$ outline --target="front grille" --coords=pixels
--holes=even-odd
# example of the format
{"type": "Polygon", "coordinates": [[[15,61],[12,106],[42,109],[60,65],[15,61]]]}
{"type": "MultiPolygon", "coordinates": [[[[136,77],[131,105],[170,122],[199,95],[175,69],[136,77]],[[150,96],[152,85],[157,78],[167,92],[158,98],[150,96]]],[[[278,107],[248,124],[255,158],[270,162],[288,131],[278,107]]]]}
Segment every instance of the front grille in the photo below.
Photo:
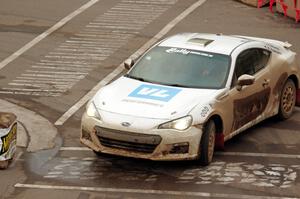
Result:
{"type": "Polygon", "coordinates": [[[122,149],[135,152],[148,153],[152,153],[159,144],[161,141],[161,137],[158,135],[152,135],[136,133],[129,132],[110,129],[99,127],[95,127],[97,135],[101,144],[106,147],[121,149],[122,149]]]}
{"type": "Polygon", "coordinates": [[[110,139],[108,138],[99,137],[99,139],[102,145],[108,147],[114,148],[123,149],[130,151],[140,152],[147,153],[152,153],[156,147],[157,145],[144,144],[140,144],[136,143],[122,141],[110,139]]]}

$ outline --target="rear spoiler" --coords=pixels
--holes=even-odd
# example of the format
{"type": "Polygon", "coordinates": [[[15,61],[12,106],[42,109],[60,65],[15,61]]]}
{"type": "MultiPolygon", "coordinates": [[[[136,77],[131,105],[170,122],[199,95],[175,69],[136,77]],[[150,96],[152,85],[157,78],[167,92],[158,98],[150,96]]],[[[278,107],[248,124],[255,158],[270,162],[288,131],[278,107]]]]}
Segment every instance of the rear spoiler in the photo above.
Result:
{"type": "Polygon", "coordinates": [[[233,36],[245,39],[256,41],[262,41],[267,43],[281,46],[287,49],[290,49],[292,46],[293,45],[288,42],[287,41],[285,42],[277,40],[269,39],[264,38],[252,37],[237,35],[233,35],[233,36]]]}
{"type": "Polygon", "coordinates": [[[290,43],[286,41],[286,43],[285,41],[283,46],[288,49],[292,47],[292,43],[291,45],[290,43]]]}

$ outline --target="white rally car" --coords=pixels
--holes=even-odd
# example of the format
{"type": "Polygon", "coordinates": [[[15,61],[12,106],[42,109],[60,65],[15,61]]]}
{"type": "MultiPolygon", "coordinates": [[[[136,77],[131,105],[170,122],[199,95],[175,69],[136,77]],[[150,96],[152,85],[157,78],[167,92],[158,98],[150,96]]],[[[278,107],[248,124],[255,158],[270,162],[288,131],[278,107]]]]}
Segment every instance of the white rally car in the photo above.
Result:
{"type": "Polygon", "coordinates": [[[87,105],[87,109],[82,118],[81,142],[91,148],[96,152],[156,160],[171,160],[198,159],[204,166],[212,162],[213,152],[216,147],[222,148],[225,141],[244,130],[269,117],[276,115],[283,120],[290,117],[296,104],[300,104],[300,69],[296,62],[296,54],[289,49],[292,45],[280,41],[260,38],[237,36],[226,36],[217,34],[182,33],[168,38],[156,44],[134,63],[131,59],[124,63],[126,68],[130,69],[127,74],[99,90],[87,105]]]}

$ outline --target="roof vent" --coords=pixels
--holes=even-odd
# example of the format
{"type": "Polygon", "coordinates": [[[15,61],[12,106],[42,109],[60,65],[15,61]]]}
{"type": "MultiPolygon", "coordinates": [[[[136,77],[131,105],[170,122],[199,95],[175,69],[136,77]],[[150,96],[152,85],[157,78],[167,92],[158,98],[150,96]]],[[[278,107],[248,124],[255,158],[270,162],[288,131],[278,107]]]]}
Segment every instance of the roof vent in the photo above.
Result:
{"type": "Polygon", "coordinates": [[[193,39],[189,39],[188,42],[191,43],[203,46],[204,47],[208,45],[215,40],[204,39],[202,38],[191,38],[193,39]]]}

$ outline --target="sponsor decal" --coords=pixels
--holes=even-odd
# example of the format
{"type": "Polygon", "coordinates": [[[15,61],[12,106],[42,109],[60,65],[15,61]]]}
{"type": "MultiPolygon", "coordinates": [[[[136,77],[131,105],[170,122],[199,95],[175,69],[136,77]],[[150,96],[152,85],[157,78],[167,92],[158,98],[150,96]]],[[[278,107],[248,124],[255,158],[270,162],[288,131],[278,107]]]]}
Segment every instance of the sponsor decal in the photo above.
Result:
{"type": "Polygon", "coordinates": [[[170,100],[178,94],[181,90],[181,89],[165,87],[161,86],[157,86],[145,84],[143,84],[141,85],[128,95],[128,97],[133,97],[137,98],[148,99],[166,102],[170,101],[170,100]]]}
{"type": "Polygon", "coordinates": [[[121,125],[125,127],[128,127],[132,125],[128,122],[122,122],[121,125]]]}
{"type": "Polygon", "coordinates": [[[266,107],[267,107],[271,92],[271,90],[272,89],[268,88],[263,90],[245,98],[235,100],[233,103],[234,107],[234,115],[233,130],[236,130],[240,128],[249,122],[254,120],[265,111],[266,107]]]}
{"type": "Polygon", "coordinates": [[[8,134],[2,137],[1,136],[2,146],[0,153],[0,155],[5,154],[9,149],[11,144],[16,138],[17,128],[17,124],[15,123],[11,128],[8,134]]]}
{"type": "Polygon", "coordinates": [[[124,99],[121,101],[128,103],[132,103],[143,104],[153,106],[160,107],[164,107],[164,105],[163,104],[155,103],[148,102],[136,100],[128,99],[124,99]]]}
{"type": "Polygon", "coordinates": [[[204,118],[207,117],[207,116],[211,111],[212,108],[211,105],[208,105],[204,106],[200,114],[202,118],[203,116],[204,118]]]}
{"type": "Polygon", "coordinates": [[[275,46],[270,44],[266,44],[264,47],[269,50],[278,54],[283,54],[281,53],[279,48],[275,46]]]}
{"type": "Polygon", "coordinates": [[[167,49],[166,52],[169,53],[176,53],[185,55],[192,54],[203,56],[209,57],[213,57],[213,55],[211,54],[209,54],[201,52],[193,51],[185,49],[175,48],[169,48],[171,49],[167,49]]]}

